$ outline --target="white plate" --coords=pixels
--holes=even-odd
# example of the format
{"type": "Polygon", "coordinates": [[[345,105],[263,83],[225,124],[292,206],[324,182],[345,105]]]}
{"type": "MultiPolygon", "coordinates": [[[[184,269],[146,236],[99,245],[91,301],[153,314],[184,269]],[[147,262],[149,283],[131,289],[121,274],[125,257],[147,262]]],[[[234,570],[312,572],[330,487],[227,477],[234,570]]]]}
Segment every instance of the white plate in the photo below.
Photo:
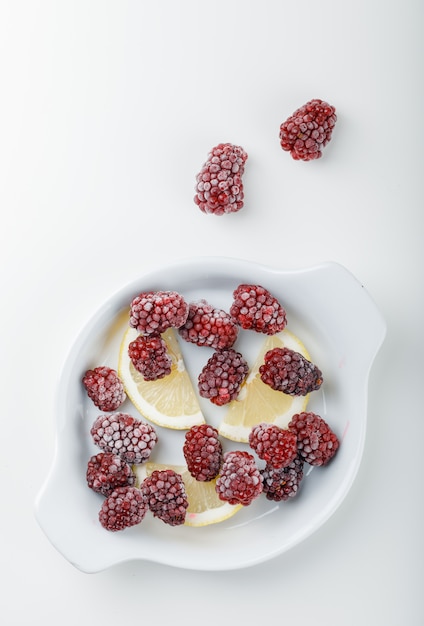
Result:
{"type": "MultiPolygon", "coordinates": [[[[249,262],[226,258],[196,258],[181,261],[149,273],[112,296],[82,330],[66,361],[59,384],[56,403],[57,437],[54,462],[36,503],[37,520],[51,542],[63,556],[83,572],[96,572],[125,561],[142,559],[184,568],[203,570],[227,570],[250,566],[281,554],[311,535],[333,514],[350,489],[362,457],[366,427],[368,377],[372,363],[383,341],[386,330],[385,323],[364,287],[342,266],[332,263],[296,271],[276,270],[249,262]],[[87,487],[85,476],[87,461],[97,451],[89,434],[92,423],[99,413],[86,395],[81,383],[82,376],[88,368],[103,364],[116,368],[118,349],[123,330],[128,325],[128,308],[133,296],[145,290],[177,290],[189,301],[205,297],[212,305],[228,309],[236,286],[244,282],[261,284],[277,296],[286,309],[289,329],[303,340],[313,360],[323,372],[324,384],[320,390],[312,394],[307,408],[321,415],[339,436],[341,445],[336,456],[327,467],[314,469],[305,476],[298,496],[286,502],[272,503],[262,496],[227,521],[201,528],[171,527],[148,515],[140,525],[117,533],[108,532],[100,526],[97,515],[103,498],[87,487]]],[[[152,456],[159,462],[184,463],[181,449],[184,432],[157,428],[160,441],[152,456]]],[[[188,369],[196,376],[211,353],[210,348],[202,348],[181,342],[188,369]]],[[[248,331],[242,331],[236,345],[250,362],[264,336],[248,331]]],[[[200,399],[207,420],[216,425],[222,408],[214,407],[209,401],[200,399]]],[[[128,400],[122,410],[138,415],[128,400]]],[[[224,446],[241,448],[244,444],[232,444],[224,439],[224,446]]]]}

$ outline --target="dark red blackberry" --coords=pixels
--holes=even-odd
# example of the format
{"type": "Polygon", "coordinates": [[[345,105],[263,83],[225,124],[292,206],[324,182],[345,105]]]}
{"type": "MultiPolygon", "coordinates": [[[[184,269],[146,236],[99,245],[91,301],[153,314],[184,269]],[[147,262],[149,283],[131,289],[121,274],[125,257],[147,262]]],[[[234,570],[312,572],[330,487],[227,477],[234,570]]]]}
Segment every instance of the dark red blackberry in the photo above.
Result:
{"type": "Polygon", "coordinates": [[[171,469],[153,471],[151,475],[144,480],[140,488],[146,500],[148,506],[153,515],[169,525],[174,526],[184,524],[188,505],[187,496],[182,476],[171,469]]]}
{"type": "Polygon", "coordinates": [[[333,458],[339,447],[339,442],[338,438],[323,418],[312,412],[303,412],[293,416],[287,428],[296,434],[298,451],[299,456],[306,462],[314,466],[321,466],[325,465],[333,458]]]}
{"type": "Polygon", "coordinates": [[[149,424],[141,421],[125,413],[116,413],[111,415],[101,415],[95,421],[90,431],[93,438],[94,443],[106,452],[111,452],[119,456],[128,463],[133,464],[138,464],[148,459],[157,441],[157,435],[155,429],[149,424]]]}
{"type": "Polygon", "coordinates": [[[146,502],[140,490],[130,486],[119,487],[110,494],[103,503],[99,513],[99,521],[104,528],[110,531],[120,531],[132,526],[139,524],[143,519],[148,509],[146,502]]]}
{"type": "Polygon", "coordinates": [[[197,481],[209,481],[215,478],[218,474],[222,463],[223,455],[222,445],[218,435],[218,431],[213,427],[207,424],[203,424],[192,426],[186,433],[183,447],[183,451],[189,472],[197,481]]]}
{"type": "Polygon", "coordinates": [[[326,146],[331,139],[333,129],[337,119],[334,107],[319,99],[315,99],[310,101],[295,111],[280,127],[280,144],[283,150],[289,151],[293,159],[298,160],[308,161],[322,157],[322,148],[326,146]]]}
{"type": "Polygon", "coordinates": [[[196,193],[194,200],[203,213],[222,215],[239,211],[243,206],[244,195],[242,177],[248,156],[242,147],[227,143],[222,143],[213,148],[208,155],[205,163],[196,178],[196,193]]]}
{"type": "Polygon", "coordinates": [[[126,400],[126,396],[123,384],[115,370],[106,366],[102,366],[87,370],[82,380],[84,386],[89,397],[100,410],[108,412],[116,410],[126,400]]]}
{"type": "Polygon", "coordinates": [[[160,379],[170,374],[171,370],[172,361],[168,353],[165,341],[159,336],[150,336],[140,335],[133,341],[129,343],[128,350],[128,354],[136,370],[142,374],[144,380],[149,381],[160,379]]]}
{"type": "Polygon", "coordinates": [[[283,429],[274,424],[264,423],[260,423],[252,428],[249,437],[249,444],[259,457],[271,466],[275,468],[282,468],[287,466],[297,457],[297,439],[295,434],[287,429],[283,429]]]}
{"type": "Polygon", "coordinates": [[[232,451],[225,454],[221,471],[216,482],[216,492],[221,500],[227,501],[231,504],[240,504],[247,506],[262,493],[263,485],[263,479],[252,455],[244,451],[232,451]]]}
{"type": "Polygon", "coordinates": [[[285,310],[279,302],[268,290],[261,286],[252,284],[242,284],[237,287],[233,293],[233,303],[230,309],[230,314],[237,324],[244,329],[263,333],[268,335],[272,335],[283,330],[287,323],[285,310]]]}
{"type": "Polygon", "coordinates": [[[240,353],[231,348],[216,352],[210,357],[202,370],[198,378],[198,385],[199,393],[202,397],[207,398],[214,404],[220,406],[226,404],[238,396],[241,386],[248,374],[248,364],[240,353]]]}
{"type": "Polygon", "coordinates": [[[263,478],[263,491],[268,500],[277,501],[284,501],[297,495],[299,487],[304,475],[303,471],[304,461],[297,456],[287,467],[281,468],[275,468],[268,465],[260,471],[263,478]]]}
{"type": "Polygon", "coordinates": [[[261,380],[273,389],[284,393],[291,396],[304,396],[311,392],[319,389],[323,382],[323,378],[322,373],[317,366],[310,362],[301,354],[286,347],[281,348],[275,348],[267,352],[264,357],[264,363],[260,366],[259,371],[261,380]]]}
{"type": "Polygon", "coordinates": [[[218,308],[214,308],[204,300],[199,300],[201,301],[190,304],[188,317],[184,325],[180,327],[178,332],[183,339],[199,346],[205,346],[217,349],[231,348],[236,341],[238,334],[238,327],[228,313],[218,308]]]}
{"type": "Polygon", "coordinates": [[[183,296],[174,291],[151,291],[142,293],[135,297],[131,303],[130,310],[130,326],[135,328],[140,332],[146,335],[157,335],[162,333],[170,327],[178,328],[184,324],[187,318],[189,308],[183,296]]]}
{"type": "Polygon", "coordinates": [[[131,486],[135,485],[135,475],[130,465],[120,457],[112,453],[106,452],[101,452],[90,458],[87,465],[86,478],[89,488],[107,497],[118,487],[131,486]]]}

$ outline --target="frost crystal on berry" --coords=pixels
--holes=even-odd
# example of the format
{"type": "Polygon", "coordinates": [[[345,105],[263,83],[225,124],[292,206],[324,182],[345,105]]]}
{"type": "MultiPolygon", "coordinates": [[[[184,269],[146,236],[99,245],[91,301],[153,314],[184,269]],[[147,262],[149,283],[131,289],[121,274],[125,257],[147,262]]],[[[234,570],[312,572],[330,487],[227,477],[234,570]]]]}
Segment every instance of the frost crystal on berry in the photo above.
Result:
{"type": "Polygon", "coordinates": [[[208,155],[205,163],[196,178],[196,193],[194,201],[203,213],[219,215],[237,212],[244,206],[244,194],[242,178],[246,161],[248,156],[242,147],[227,143],[221,143],[213,148],[208,155]]]}

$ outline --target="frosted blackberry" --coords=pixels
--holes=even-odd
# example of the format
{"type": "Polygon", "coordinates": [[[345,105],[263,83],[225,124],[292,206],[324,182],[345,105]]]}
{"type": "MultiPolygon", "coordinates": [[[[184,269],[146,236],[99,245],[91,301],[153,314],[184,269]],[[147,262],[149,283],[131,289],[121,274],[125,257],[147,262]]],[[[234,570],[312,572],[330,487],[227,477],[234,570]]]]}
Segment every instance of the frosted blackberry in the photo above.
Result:
{"type": "Polygon", "coordinates": [[[298,451],[299,456],[306,462],[314,466],[322,466],[327,464],[335,455],[339,447],[339,439],[329,426],[325,420],[318,415],[312,412],[302,412],[302,413],[294,415],[288,425],[288,429],[296,434],[298,451]]]}
{"type": "Polygon", "coordinates": [[[130,465],[120,457],[112,453],[101,452],[90,458],[87,465],[86,478],[89,488],[105,496],[109,496],[117,487],[132,486],[135,484],[135,475],[130,465]]]}
{"type": "Polygon", "coordinates": [[[276,468],[266,465],[264,469],[260,470],[263,478],[263,492],[268,500],[277,501],[284,501],[297,495],[299,490],[299,487],[304,475],[303,471],[304,461],[297,456],[287,467],[281,468],[276,468]]]}
{"type": "Polygon", "coordinates": [[[187,496],[182,476],[171,469],[153,471],[151,475],[144,480],[140,488],[150,510],[154,516],[160,519],[167,524],[174,526],[184,524],[188,505],[187,496]]]}
{"type": "Polygon", "coordinates": [[[151,291],[140,294],[132,300],[130,308],[130,326],[135,328],[141,333],[148,335],[157,335],[162,333],[170,327],[178,328],[184,324],[187,318],[189,307],[183,296],[174,291],[151,291]]]}
{"type": "Polygon", "coordinates": [[[212,307],[205,299],[194,303],[190,303],[188,316],[184,325],[180,327],[178,332],[182,338],[188,342],[193,343],[199,346],[205,346],[217,349],[222,349],[232,347],[236,340],[238,335],[238,327],[234,322],[230,315],[221,309],[212,307]]]}
{"type": "Polygon", "coordinates": [[[285,309],[273,295],[266,289],[260,285],[248,284],[241,284],[233,291],[233,302],[230,309],[230,314],[237,324],[244,329],[263,333],[268,335],[272,335],[283,330],[287,322],[285,309]]]}
{"type": "Polygon", "coordinates": [[[125,413],[117,413],[109,415],[101,415],[95,421],[90,431],[94,442],[98,446],[105,452],[111,452],[119,456],[128,463],[133,464],[139,464],[148,459],[158,439],[155,429],[149,424],[141,421],[125,413]]]}
{"type": "Polygon", "coordinates": [[[331,139],[332,134],[337,118],[334,107],[319,99],[315,99],[310,101],[295,111],[285,122],[281,124],[279,137],[282,149],[289,152],[294,160],[299,160],[308,161],[320,158],[322,155],[322,150],[328,143],[331,139]]]}
{"type": "Polygon", "coordinates": [[[240,353],[231,348],[216,352],[211,356],[202,370],[198,378],[198,387],[200,396],[207,398],[214,404],[220,406],[226,404],[238,396],[242,384],[246,378],[248,373],[248,364],[240,353]]]}
{"type": "Polygon", "coordinates": [[[190,473],[197,481],[209,481],[215,478],[218,474],[222,463],[223,455],[222,445],[218,435],[218,431],[213,427],[207,424],[193,426],[186,433],[183,448],[183,453],[190,473]]]}
{"type": "Polygon", "coordinates": [[[144,498],[140,490],[130,486],[125,487],[119,487],[110,494],[103,503],[99,513],[99,520],[101,524],[106,530],[113,531],[120,531],[141,523],[148,509],[144,498]]]}
{"type": "Polygon", "coordinates": [[[168,353],[165,341],[159,336],[148,336],[140,335],[133,341],[129,343],[128,350],[128,354],[136,370],[142,374],[144,380],[151,381],[163,378],[171,373],[172,361],[168,353]]]}
{"type": "Polygon", "coordinates": [[[249,437],[249,444],[259,457],[271,466],[275,468],[280,468],[288,466],[297,456],[297,439],[295,434],[287,429],[283,429],[274,424],[260,423],[252,428],[249,437]]]}
{"type": "Polygon", "coordinates": [[[208,155],[205,163],[196,178],[196,193],[194,201],[203,213],[221,215],[239,211],[244,206],[244,194],[242,178],[246,161],[248,156],[242,147],[227,143],[221,143],[213,148],[208,155]]]}
{"type": "Polygon", "coordinates": [[[224,454],[224,461],[219,475],[216,482],[216,491],[220,499],[231,504],[241,504],[245,506],[249,505],[261,494],[263,487],[263,479],[256,465],[254,457],[250,453],[243,451],[232,451],[224,454]]]}
{"type": "Polygon", "coordinates": [[[89,397],[98,408],[102,411],[108,412],[117,410],[123,403],[126,399],[126,395],[123,384],[115,370],[106,366],[101,366],[86,371],[82,380],[84,386],[89,397]]]}
{"type": "Polygon", "coordinates": [[[319,389],[323,382],[323,378],[322,373],[319,368],[308,360],[301,354],[286,347],[281,348],[274,348],[266,353],[264,359],[264,363],[260,366],[259,371],[261,380],[273,389],[284,393],[291,396],[304,396],[311,392],[319,389]]]}

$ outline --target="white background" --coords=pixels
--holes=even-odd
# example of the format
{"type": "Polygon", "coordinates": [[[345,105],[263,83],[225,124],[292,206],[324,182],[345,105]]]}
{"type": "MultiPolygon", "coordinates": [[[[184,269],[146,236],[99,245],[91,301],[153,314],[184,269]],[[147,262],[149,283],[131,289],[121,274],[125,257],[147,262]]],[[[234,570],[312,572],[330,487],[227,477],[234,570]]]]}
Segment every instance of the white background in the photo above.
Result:
{"type": "Polygon", "coordinates": [[[415,626],[423,623],[423,528],[422,448],[424,439],[422,391],[423,310],[423,57],[421,0],[288,1],[78,1],[59,2],[14,0],[0,4],[0,32],[1,372],[2,391],[1,446],[1,610],[6,625],[48,624],[139,622],[182,624],[192,620],[284,622],[297,624],[415,626]],[[34,501],[48,473],[54,454],[55,431],[54,394],[62,364],[80,328],[112,293],[153,266],[194,255],[234,256],[285,269],[305,268],[330,259],[346,266],[367,288],[388,323],[387,337],[370,375],[368,429],[363,461],[350,493],[332,518],[313,536],[284,555],[249,569],[226,572],[193,572],[138,561],[90,575],[78,571],[54,549],[34,520],[34,501]],[[193,204],[194,178],[209,149],[223,140],[241,144],[250,154],[244,178],[246,205],[238,214],[220,217],[203,215],[193,204]],[[318,96],[337,107],[338,123],[321,161],[298,163],[279,148],[278,125],[299,106],[318,96]]]}

